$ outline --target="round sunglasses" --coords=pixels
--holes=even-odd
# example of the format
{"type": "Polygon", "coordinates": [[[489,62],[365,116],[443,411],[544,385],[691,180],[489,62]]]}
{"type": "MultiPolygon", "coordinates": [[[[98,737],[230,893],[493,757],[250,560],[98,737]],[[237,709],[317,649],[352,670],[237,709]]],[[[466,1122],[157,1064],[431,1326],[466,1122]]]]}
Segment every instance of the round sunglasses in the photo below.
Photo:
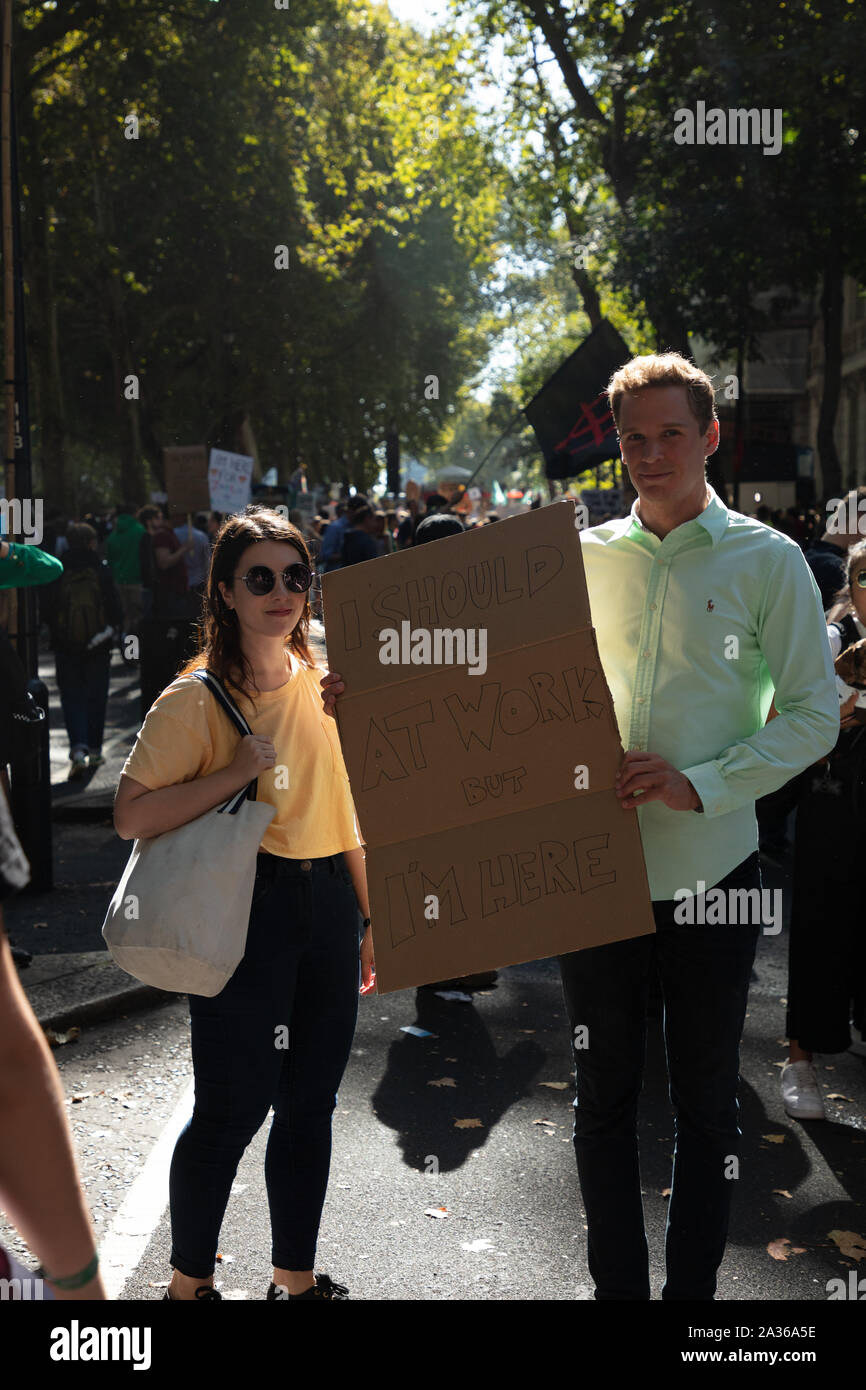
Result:
{"type": "MultiPolygon", "coordinates": [[[[242,579],[252,596],[262,597],[271,593],[275,586],[276,573],[265,565],[255,565],[244,576],[234,576],[242,579]]],[[[287,591],[293,593],[303,593],[309,590],[315,578],[314,572],[304,563],[295,563],[286,567],[282,572],[282,580],[287,591]]]]}

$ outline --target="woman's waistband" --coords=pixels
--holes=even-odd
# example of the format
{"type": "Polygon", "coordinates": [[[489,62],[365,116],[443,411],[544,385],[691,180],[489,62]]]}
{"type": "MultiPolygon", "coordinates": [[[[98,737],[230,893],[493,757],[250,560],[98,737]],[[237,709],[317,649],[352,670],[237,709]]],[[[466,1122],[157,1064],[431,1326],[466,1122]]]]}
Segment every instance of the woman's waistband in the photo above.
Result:
{"type": "Polygon", "coordinates": [[[342,865],[342,853],[312,858],[297,859],[274,855],[264,851],[258,851],[256,865],[256,874],[271,876],[303,876],[325,871],[335,874],[342,865]]]}

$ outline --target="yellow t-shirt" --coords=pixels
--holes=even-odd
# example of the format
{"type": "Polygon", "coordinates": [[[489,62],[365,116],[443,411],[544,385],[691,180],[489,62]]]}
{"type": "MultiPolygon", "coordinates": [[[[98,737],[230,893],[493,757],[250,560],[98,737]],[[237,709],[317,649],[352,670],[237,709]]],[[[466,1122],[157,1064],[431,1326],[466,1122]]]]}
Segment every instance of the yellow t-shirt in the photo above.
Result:
{"type": "MultiPolygon", "coordinates": [[[[293,859],[319,858],[363,845],[335,721],[324,714],[320,687],[321,671],[305,667],[292,654],[290,679],[277,689],[255,695],[256,714],[250,698],[228,683],[228,690],[253,733],[270,735],[274,744],[276,765],[258,778],[256,799],[273,805],[278,809],[261,842],[261,851],[293,859]]],[[[151,790],[189,781],[230,765],[241,737],[215,697],[199,679],[190,675],[176,678],[153,703],[121,772],[151,790]]]]}

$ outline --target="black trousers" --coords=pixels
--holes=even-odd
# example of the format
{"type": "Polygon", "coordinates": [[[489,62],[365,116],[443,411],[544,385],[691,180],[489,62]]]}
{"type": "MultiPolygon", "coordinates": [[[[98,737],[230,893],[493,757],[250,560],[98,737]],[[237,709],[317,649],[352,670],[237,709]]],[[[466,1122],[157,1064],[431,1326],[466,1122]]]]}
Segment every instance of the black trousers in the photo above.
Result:
{"type": "Polygon", "coordinates": [[[795,834],[793,890],[789,947],[789,976],[786,1033],[806,1051],[829,1053],[845,1052],[851,1043],[850,1020],[863,1030],[866,990],[866,810],[855,810],[850,786],[831,770],[829,777],[814,769],[798,804],[795,834]]]}
{"type": "MultiPolygon", "coordinates": [[[[667,1278],[662,1293],[663,1301],[713,1300],[726,1240],[740,1141],[737,1092],[740,1041],[759,926],[755,923],[708,925],[677,923],[675,901],[655,901],[652,905],[657,933],[586,949],[559,957],[566,1006],[575,1043],[574,1147],[588,1227],[587,1257],[598,1300],[647,1300],[650,1296],[648,1251],[641,1198],[637,1117],[644,1065],[647,999],[652,975],[657,968],[664,999],[664,1033],[676,1134],[674,1167],[665,1241],[667,1278]]],[[[722,890],[761,888],[757,851],[718,883],[722,890]]]]}

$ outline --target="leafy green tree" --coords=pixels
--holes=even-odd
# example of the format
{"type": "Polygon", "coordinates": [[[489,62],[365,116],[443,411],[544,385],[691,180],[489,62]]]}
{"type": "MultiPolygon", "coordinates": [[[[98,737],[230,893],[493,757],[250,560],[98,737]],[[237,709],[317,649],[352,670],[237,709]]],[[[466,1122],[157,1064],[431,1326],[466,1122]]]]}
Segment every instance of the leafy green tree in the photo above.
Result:
{"type": "Polygon", "coordinates": [[[60,12],[21,6],[17,59],[27,226],[27,276],[31,288],[34,391],[44,491],[59,503],[75,495],[69,461],[92,449],[103,462],[106,492],[136,500],[161,477],[161,449],[171,443],[231,443],[237,418],[250,416],[264,464],[289,472],[302,459],[314,480],[343,476],[363,486],[376,470],[373,452],[393,419],[407,441],[421,448],[436,439],[464,381],[486,350],[482,288],[493,257],[500,174],[494,149],[477,124],[455,35],[419,36],[364,0],[294,0],[289,11],[229,4],[116,2],[111,10],[81,1],[60,12]]]}

